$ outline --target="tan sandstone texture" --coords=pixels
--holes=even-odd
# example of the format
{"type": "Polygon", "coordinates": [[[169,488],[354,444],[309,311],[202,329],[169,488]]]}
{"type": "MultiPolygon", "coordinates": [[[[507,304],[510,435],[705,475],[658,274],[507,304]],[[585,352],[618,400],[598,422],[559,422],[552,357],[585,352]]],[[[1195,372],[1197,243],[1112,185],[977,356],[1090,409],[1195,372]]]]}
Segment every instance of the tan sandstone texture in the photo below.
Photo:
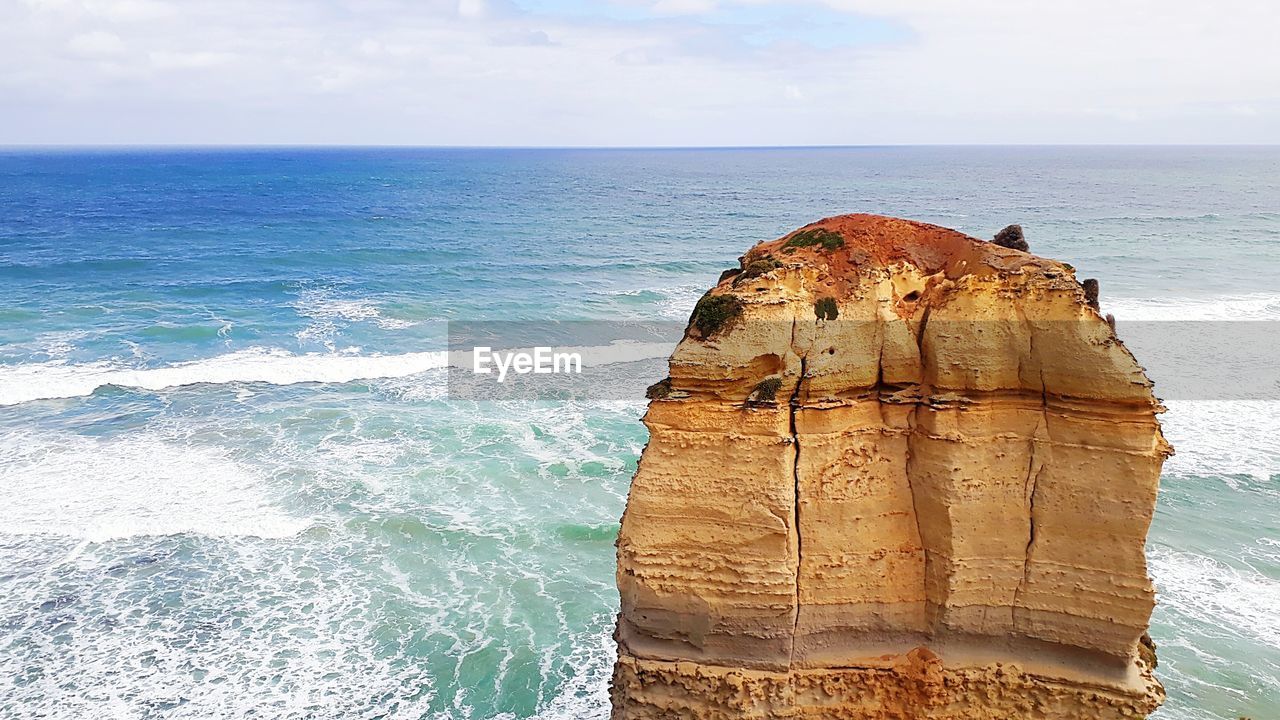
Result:
{"type": "Polygon", "coordinates": [[[1162,410],[1142,369],[1087,299],[1070,266],[926,224],[870,215],[832,217],[753,248],[701,301],[644,418],[651,437],[633,482],[618,541],[619,655],[611,691],[615,720],[662,718],[1142,718],[1159,706],[1165,693],[1152,674],[1156,656],[1145,634],[1154,600],[1143,553],[1162,461],[1170,454],[1156,417],[1162,410]]]}

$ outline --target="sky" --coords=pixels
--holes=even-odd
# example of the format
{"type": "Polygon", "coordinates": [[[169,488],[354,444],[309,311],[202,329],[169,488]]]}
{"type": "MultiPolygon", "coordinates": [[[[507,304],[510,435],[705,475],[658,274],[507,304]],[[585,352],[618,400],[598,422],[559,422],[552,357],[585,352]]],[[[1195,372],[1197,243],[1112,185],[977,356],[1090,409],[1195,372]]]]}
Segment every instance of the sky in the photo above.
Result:
{"type": "Polygon", "coordinates": [[[1089,143],[1280,143],[1280,2],[1271,0],[397,0],[0,0],[0,144],[333,144],[461,146],[686,146],[1089,143]]]}

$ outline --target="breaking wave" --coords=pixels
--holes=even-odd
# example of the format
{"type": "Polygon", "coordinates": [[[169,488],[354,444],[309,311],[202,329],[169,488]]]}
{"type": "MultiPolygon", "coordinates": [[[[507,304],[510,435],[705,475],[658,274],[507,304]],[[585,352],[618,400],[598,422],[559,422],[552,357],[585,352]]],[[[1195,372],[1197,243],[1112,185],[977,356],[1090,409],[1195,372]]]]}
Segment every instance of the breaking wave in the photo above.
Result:
{"type": "MultiPolygon", "coordinates": [[[[155,391],[200,384],[260,383],[274,385],[309,383],[345,383],[363,380],[407,377],[447,367],[470,367],[472,362],[470,351],[434,351],[393,354],[365,354],[356,349],[333,353],[296,353],[276,348],[252,348],[199,360],[152,368],[128,367],[112,361],[75,364],[58,361],[0,366],[0,406],[42,400],[87,396],[104,387],[113,386],[155,391]]],[[[672,350],[671,343],[618,341],[608,345],[556,348],[557,351],[580,353],[583,366],[596,366],[666,357],[672,350]]],[[[532,347],[515,350],[531,351],[532,347]]]]}
{"type": "Polygon", "coordinates": [[[0,368],[0,405],[11,405],[37,400],[86,396],[103,387],[116,386],[149,390],[160,390],[196,384],[260,383],[276,385],[304,383],[342,383],[365,379],[403,377],[445,367],[446,352],[425,352],[388,355],[368,355],[353,353],[317,353],[297,354],[281,349],[252,348],[194,361],[153,368],[132,368],[108,361],[79,364],[59,362],[20,364],[0,368]]]}
{"type": "Polygon", "coordinates": [[[1204,297],[1134,298],[1103,298],[1103,311],[1114,313],[1121,321],[1251,321],[1280,319],[1280,294],[1270,293],[1251,293],[1247,294],[1204,297]]]}

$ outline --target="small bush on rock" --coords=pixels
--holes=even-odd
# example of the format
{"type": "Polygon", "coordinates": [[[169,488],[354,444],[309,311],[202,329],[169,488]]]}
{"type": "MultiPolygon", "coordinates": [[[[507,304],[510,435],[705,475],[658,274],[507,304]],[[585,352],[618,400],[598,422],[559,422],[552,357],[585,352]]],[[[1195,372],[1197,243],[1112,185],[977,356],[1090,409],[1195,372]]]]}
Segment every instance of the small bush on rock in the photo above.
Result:
{"type": "Polygon", "coordinates": [[[668,377],[648,387],[645,394],[647,399],[663,399],[668,397],[672,390],[672,379],[668,377]]]}
{"type": "Polygon", "coordinates": [[[1100,286],[1098,280],[1091,278],[1083,280],[1082,285],[1086,300],[1093,309],[1098,310],[1100,307],[1099,301],[1100,297],[1100,286]]]}
{"type": "Polygon", "coordinates": [[[778,268],[781,264],[770,256],[766,256],[760,259],[754,260],[747,263],[740,274],[734,280],[735,285],[745,280],[761,276],[778,268]]]}
{"type": "Polygon", "coordinates": [[[815,304],[815,313],[818,319],[823,320],[835,320],[838,316],[838,308],[836,302],[833,298],[821,298],[815,304]]]}
{"type": "Polygon", "coordinates": [[[776,402],[777,393],[781,387],[782,380],[778,377],[769,377],[757,384],[748,397],[746,402],[750,405],[755,405],[772,404],[776,402]]]}
{"type": "Polygon", "coordinates": [[[1022,251],[1029,251],[1029,245],[1025,239],[1022,227],[1017,224],[1012,224],[1004,228],[995,235],[992,242],[997,245],[1004,247],[1022,251]]]}
{"type": "Polygon", "coordinates": [[[741,314],[743,305],[740,299],[732,295],[713,295],[709,293],[699,300],[694,309],[690,321],[690,325],[698,330],[702,337],[711,337],[729,324],[741,314]]]}

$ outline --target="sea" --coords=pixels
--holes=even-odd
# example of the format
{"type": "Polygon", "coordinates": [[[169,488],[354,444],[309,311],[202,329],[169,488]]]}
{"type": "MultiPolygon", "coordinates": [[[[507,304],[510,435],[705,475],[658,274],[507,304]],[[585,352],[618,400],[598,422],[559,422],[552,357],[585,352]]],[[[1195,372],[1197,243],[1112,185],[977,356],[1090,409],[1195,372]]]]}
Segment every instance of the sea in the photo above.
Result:
{"type": "MultiPolygon", "coordinates": [[[[663,377],[665,350],[633,367],[634,392],[549,399],[451,394],[442,352],[452,322],[684,322],[698,297],[749,247],[820,218],[848,212],[881,213],[945,225],[982,238],[1020,222],[1035,253],[1063,260],[1101,283],[1103,309],[1126,321],[1270,324],[1280,318],[1280,147],[853,147],[849,148],[600,150],[351,148],[0,149],[0,718],[321,718],[606,719],[615,614],[614,543],[631,475],[645,443],[643,385],[663,377]]],[[[1249,388],[1240,397],[1190,392],[1166,398],[1165,432],[1178,453],[1166,463],[1147,554],[1158,597],[1151,627],[1168,700],[1157,719],[1280,718],[1280,408],[1275,388],[1249,388]]],[[[1220,346],[1187,348],[1211,362],[1220,346]]]]}

